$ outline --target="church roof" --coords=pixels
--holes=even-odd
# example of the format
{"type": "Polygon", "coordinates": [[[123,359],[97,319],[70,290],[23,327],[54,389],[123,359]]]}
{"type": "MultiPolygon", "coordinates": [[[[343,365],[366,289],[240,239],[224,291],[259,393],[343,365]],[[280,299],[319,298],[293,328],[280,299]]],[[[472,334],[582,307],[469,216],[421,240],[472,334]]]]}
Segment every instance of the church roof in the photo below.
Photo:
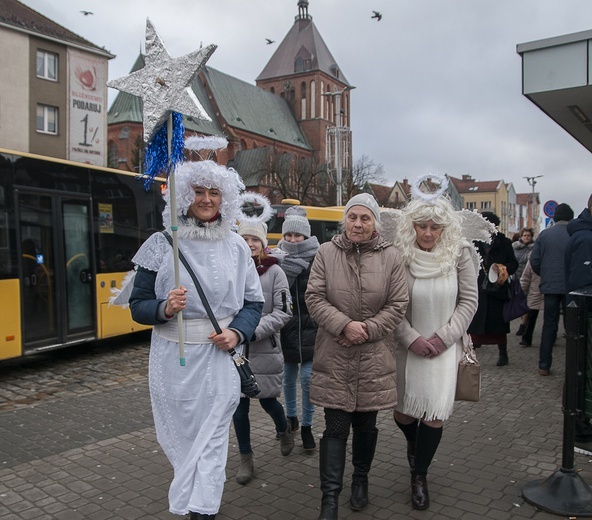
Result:
{"type": "Polygon", "coordinates": [[[310,16],[303,17],[299,16],[291,29],[280,44],[265,67],[255,81],[259,81],[293,75],[298,72],[320,71],[337,80],[346,86],[350,85],[341,71],[310,16]],[[303,68],[296,67],[297,58],[303,61],[303,68]],[[304,65],[306,60],[310,60],[309,65],[304,65]]]}
{"type": "MultiPolygon", "coordinates": [[[[203,74],[220,111],[221,116],[229,126],[308,150],[311,148],[285,100],[258,87],[223,73],[210,67],[205,67],[203,74]]],[[[196,91],[197,95],[201,102],[200,93],[196,91]]]]}
{"type": "MultiPolygon", "coordinates": [[[[209,67],[205,67],[201,73],[220,111],[220,116],[229,126],[308,150],[311,148],[285,100],[253,85],[209,67]]],[[[224,133],[202,80],[197,77],[192,86],[195,94],[212,121],[206,121],[184,116],[183,123],[186,129],[206,135],[220,135],[224,133]]],[[[108,112],[108,124],[123,123],[143,123],[142,101],[140,98],[126,92],[119,92],[108,112]]],[[[143,68],[145,64],[144,56],[140,53],[130,72],[143,68]]]]}
{"type": "Polygon", "coordinates": [[[41,37],[50,38],[81,47],[90,52],[94,52],[103,55],[110,59],[114,57],[111,53],[104,48],[96,45],[58,24],[27,6],[16,0],[0,0],[0,25],[9,26],[16,30],[21,31],[41,37]]]}

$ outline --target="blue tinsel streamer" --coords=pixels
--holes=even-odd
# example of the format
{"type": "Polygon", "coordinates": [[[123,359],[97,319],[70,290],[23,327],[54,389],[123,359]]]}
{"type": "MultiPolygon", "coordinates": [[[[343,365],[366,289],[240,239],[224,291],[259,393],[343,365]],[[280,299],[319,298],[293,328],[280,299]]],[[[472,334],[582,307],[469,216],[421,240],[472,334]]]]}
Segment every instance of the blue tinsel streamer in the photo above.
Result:
{"type": "Polygon", "coordinates": [[[144,187],[148,192],[154,181],[154,177],[162,173],[167,177],[177,164],[183,161],[184,157],[184,128],[182,122],[182,115],[175,112],[171,112],[173,124],[171,147],[171,156],[169,162],[168,151],[168,146],[167,123],[162,124],[158,131],[154,134],[147,146],[145,151],[144,168],[144,172],[140,177],[143,181],[144,187]]]}

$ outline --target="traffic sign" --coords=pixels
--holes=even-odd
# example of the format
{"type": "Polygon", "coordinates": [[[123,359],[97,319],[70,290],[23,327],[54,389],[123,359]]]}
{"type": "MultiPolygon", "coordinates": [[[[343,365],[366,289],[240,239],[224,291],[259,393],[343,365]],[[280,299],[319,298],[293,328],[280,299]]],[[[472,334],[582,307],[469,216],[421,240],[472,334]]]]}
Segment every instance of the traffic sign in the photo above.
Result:
{"type": "Polygon", "coordinates": [[[558,202],[554,200],[550,200],[546,202],[545,203],[543,208],[544,214],[548,217],[553,217],[555,213],[556,207],[558,206],[558,202]]]}

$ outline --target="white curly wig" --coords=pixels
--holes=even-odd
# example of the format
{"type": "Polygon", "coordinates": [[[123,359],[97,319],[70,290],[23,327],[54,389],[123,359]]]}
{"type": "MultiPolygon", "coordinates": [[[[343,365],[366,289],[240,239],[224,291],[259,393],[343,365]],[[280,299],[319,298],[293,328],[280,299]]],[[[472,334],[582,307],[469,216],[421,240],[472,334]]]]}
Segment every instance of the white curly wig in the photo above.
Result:
{"type": "MultiPolygon", "coordinates": [[[[231,230],[241,216],[241,192],[246,188],[237,172],[233,169],[218,164],[210,160],[205,161],[187,162],[178,165],[175,171],[176,212],[178,217],[183,218],[187,217],[188,209],[195,199],[194,187],[198,186],[210,189],[214,188],[220,190],[222,199],[220,207],[221,221],[218,230],[223,233],[231,230]]],[[[166,204],[163,215],[164,226],[168,229],[171,225],[170,191],[167,187],[163,194],[166,204]]]]}
{"type": "Polygon", "coordinates": [[[462,228],[458,217],[452,205],[447,198],[441,196],[427,203],[422,200],[412,200],[401,212],[397,227],[397,233],[394,239],[394,244],[400,251],[406,264],[409,265],[415,257],[417,237],[414,224],[431,220],[442,227],[442,232],[432,251],[435,255],[435,259],[440,262],[444,273],[455,267],[458,262],[463,244],[462,228]]]}

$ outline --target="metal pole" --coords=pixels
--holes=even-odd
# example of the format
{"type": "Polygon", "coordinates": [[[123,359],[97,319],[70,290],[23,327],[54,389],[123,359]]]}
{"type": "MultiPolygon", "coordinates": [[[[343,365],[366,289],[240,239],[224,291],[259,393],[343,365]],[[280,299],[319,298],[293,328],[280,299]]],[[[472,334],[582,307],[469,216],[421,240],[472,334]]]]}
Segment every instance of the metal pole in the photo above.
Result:
{"type": "Polygon", "coordinates": [[[342,135],[341,128],[341,96],[343,91],[340,92],[335,95],[336,123],[337,124],[336,131],[336,181],[337,185],[336,196],[336,206],[343,206],[342,167],[342,146],[341,139],[342,135]]]}
{"type": "Polygon", "coordinates": [[[537,182],[536,179],[539,178],[543,177],[543,175],[538,175],[540,176],[529,177],[525,177],[530,186],[532,186],[531,205],[532,210],[531,213],[531,226],[534,230],[535,226],[535,186],[537,182]]]}
{"type": "Polygon", "coordinates": [[[567,338],[566,345],[566,356],[563,413],[564,413],[562,463],[561,468],[544,480],[532,482],[525,485],[523,489],[523,496],[526,501],[545,511],[560,515],[574,517],[592,517],[592,491],[588,485],[577,472],[574,467],[575,422],[577,411],[578,363],[578,352],[586,338],[581,333],[581,326],[582,315],[586,310],[585,304],[579,299],[578,304],[572,302],[567,306],[566,319],[567,338]]]}

